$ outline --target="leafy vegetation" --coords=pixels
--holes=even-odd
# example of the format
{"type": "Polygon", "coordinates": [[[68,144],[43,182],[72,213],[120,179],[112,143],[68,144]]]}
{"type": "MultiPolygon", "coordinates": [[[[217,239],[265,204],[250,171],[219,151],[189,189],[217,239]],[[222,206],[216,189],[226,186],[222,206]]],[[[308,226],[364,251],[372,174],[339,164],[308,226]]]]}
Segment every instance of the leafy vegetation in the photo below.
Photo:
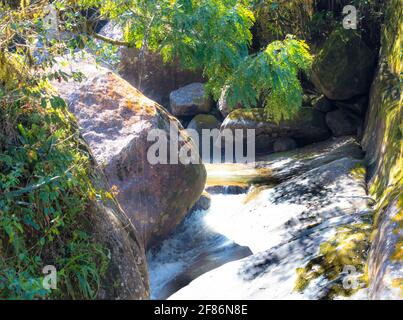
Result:
{"type": "Polygon", "coordinates": [[[256,26],[258,30],[257,38],[261,46],[264,46],[275,40],[283,39],[288,34],[293,34],[302,39],[310,39],[311,29],[311,22],[314,18],[314,5],[315,1],[311,0],[293,0],[289,1],[279,0],[266,0],[264,1],[256,0],[254,6],[254,10],[256,13],[256,26]]]}
{"type": "MultiPolygon", "coordinates": [[[[224,87],[230,88],[226,92],[230,108],[241,102],[246,107],[257,106],[262,96],[264,100],[264,105],[272,118],[278,120],[294,116],[301,105],[302,90],[298,78],[298,72],[309,68],[311,58],[307,44],[290,36],[283,41],[274,42],[257,54],[249,55],[249,50],[252,40],[251,29],[255,21],[252,9],[254,1],[236,0],[191,0],[163,1],[157,0],[145,1],[133,0],[129,1],[93,0],[82,0],[79,4],[89,7],[99,7],[101,19],[111,19],[121,26],[124,31],[125,44],[139,49],[141,55],[147,50],[161,54],[165,61],[179,60],[183,69],[194,70],[201,69],[208,80],[207,88],[217,100],[224,87]]],[[[87,33],[94,35],[86,26],[87,33]]],[[[110,43],[123,44],[114,40],[110,43]]]]}
{"type": "Polygon", "coordinates": [[[79,132],[62,99],[51,93],[48,79],[64,79],[70,75],[57,71],[46,72],[54,63],[54,55],[65,50],[65,46],[59,42],[46,43],[47,30],[42,21],[44,13],[43,2],[33,3],[30,7],[28,1],[24,1],[25,6],[10,8],[0,4],[0,133],[0,298],[6,299],[85,298],[95,298],[103,274],[108,263],[107,253],[104,247],[92,241],[88,229],[86,214],[89,203],[101,192],[94,189],[90,180],[90,157],[79,138],[79,132]],[[42,271],[45,265],[54,265],[57,270],[57,290],[45,290],[42,284],[44,275],[42,271]],[[34,47],[38,38],[42,43],[34,47]]]}
{"type": "Polygon", "coordinates": [[[293,34],[300,38],[307,40],[310,44],[314,52],[318,49],[332,31],[341,26],[342,20],[344,19],[343,8],[348,5],[353,5],[357,10],[357,14],[358,30],[371,47],[379,47],[380,39],[380,26],[383,20],[383,14],[386,2],[382,0],[331,0],[325,1],[303,0],[264,0],[266,1],[255,0],[255,9],[257,18],[258,40],[262,46],[275,40],[281,39],[288,34],[293,34]]]}
{"type": "MultiPolygon", "coordinates": [[[[81,73],[68,74],[56,69],[56,56],[89,48],[100,56],[115,56],[118,46],[137,47],[142,58],[147,50],[160,54],[166,62],[178,60],[183,69],[204,71],[209,92],[217,99],[225,87],[229,107],[240,103],[245,107],[253,107],[262,103],[272,120],[289,119],[297,113],[302,103],[302,89],[299,79],[300,73],[309,70],[312,59],[307,43],[287,33],[306,38],[319,34],[323,35],[336,24],[335,7],[345,4],[343,0],[333,0],[328,8],[316,11],[312,0],[279,1],[237,0],[38,0],[0,0],[0,299],[95,298],[108,262],[106,248],[91,240],[86,213],[91,202],[103,195],[104,191],[95,189],[90,179],[91,159],[80,139],[78,130],[62,99],[52,92],[49,80],[81,79],[81,73]],[[111,20],[123,29],[123,39],[110,39],[97,33],[94,27],[98,20],[111,20]],[[264,48],[252,53],[252,30],[256,23],[256,18],[264,20],[266,16],[271,18],[259,25],[269,34],[264,48]],[[55,265],[58,271],[58,290],[44,290],[42,268],[46,265],[55,265]],[[46,18],[51,12],[50,3],[54,9],[56,20],[50,21],[46,18]],[[96,14],[89,16],[82,12],[95,9],[96,14]],[[53,27],[62,32],[63,36],[53,34],[53,27]],[[301,6],[305,6],[306,11],[300,11],[301,6]]],[[[319,259],[300,271],[299,290],[303,290],[311,279],[324,276],[331,280],[337,280],[334,271],[341,266],[344,259],[355,257],[368,233],[367,224],[340,230],[333,240],[322,245],[319,259]],[[339,254],[336,249],[343,244],[344,251],[339,254]]],[[[355,0],[354,3],[363,14],[362,24],[374,24],[376,29],[366,28],[370,39],[376,39],[377,26],[381,18],[381,0],[355,0]]],[[[395,142],[388,153],[399,154],[401,132],[393,122],[400,120],[387,110],[387,129],[395,142]]],[[[383,179],[374,181],[373,192],[381,199],[383,190],[395,190],[395,185],[383,179]]],[[[401,170],[395,169],[391,160],[385,167],[394,175],[390,180],[401,182],[401,170]]],[[[395,42],[390,49],[395,53],[390,64],[398,65],[398,46],[395,42]]],[[[353,262],[363,269],[363,257],[353,262]]],[[[329,294],[340,290],[340,283],[329,294]]]]}

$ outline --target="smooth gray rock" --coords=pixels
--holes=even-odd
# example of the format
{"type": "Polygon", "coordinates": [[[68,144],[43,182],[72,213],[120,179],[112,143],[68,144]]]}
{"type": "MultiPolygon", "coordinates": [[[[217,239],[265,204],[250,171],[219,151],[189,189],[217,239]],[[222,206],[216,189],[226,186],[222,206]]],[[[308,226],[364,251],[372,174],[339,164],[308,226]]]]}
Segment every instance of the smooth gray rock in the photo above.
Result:
{"type": "Polygon", "coordinates": [[[202,113],[208,113],[211,109],[212,105],[212,101],[210,97],[206,96],[204,84],[200,83],[193,83],[170,93],[170,109],[172,114],[176,116],[187,116],[196,115],[202,113]]]}

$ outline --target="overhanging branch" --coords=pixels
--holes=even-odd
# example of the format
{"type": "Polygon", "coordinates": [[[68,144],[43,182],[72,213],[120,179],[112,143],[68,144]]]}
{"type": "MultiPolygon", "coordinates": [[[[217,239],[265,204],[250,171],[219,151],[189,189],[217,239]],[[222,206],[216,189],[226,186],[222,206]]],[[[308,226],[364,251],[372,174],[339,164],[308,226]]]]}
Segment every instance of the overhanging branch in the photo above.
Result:
{"type": "Polygon", "coordinates": [[[91,36],[97,39],[113,45],[119,46],[132,47],[133,45],[126,41],[123,41],[110,38],[99,34],[94,31],[90,31],[89,34],[91,36]]]}

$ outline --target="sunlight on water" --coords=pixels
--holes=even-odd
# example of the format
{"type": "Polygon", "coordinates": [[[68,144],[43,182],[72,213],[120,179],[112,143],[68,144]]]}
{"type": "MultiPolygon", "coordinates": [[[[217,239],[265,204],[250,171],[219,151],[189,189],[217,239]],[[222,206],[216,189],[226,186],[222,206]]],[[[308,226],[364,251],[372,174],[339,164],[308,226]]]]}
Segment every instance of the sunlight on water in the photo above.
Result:
{"type": "MultiPolygon", "coordinates": [[[[284,223],[299,211],[299,206],[289,204],[285,205],[270,206],[265,209],[266,205],[262,204],[263,210],[256,211],[250,208],[246,194],[235,195],[225,194],[212,195],[212,202],[209,210],[195,212],[188,216],[181,225],[177,228],[176,232],[159,247],[149,252],[147,256],[149,268],[152,294],[152,298],[157,298],[160,291],[173,279],[182,273],[193,263],[197,263],[197,257],[202,254],[212,252],[220,248],[230,248],[233,244],[249,247],[252,252],[256,253],[276,245],[280,243],[284,234],[284,223]]],[[[265,193],[270,193],[272,189],[266,189],[265,193]]]]}
{"type": "MultiPolygon", "coordinates": [[[[286,204],[272,205],[263,203],[259,206],[259,210],[256,210],[256,202],[250,204],[245,204],[244,199],[240,202],[232,202],[229,204],[222,203],[216,206],[223,206],[219,214],[212,213],[205,216],[205,223],[215,231],[223,235],[240,245],[249,247],[254,254],[279,244],[284,239],[284,224],[288,221],[300,211],[300,205],[286,204]]],[[[265,191],[270,194],[270,188],[265,191]]]]}
{"type": "Polygon", "coordinates": [[[151,299],[156,298],[158,293],[169,281],[182,272],[194,261],[196,257],[205,252],[230,245],[233,243],[231,236],[237,232],[241,232],[242,225],[237,231],[230,227],[228,234],[223,226],[226,222],[220,216],[227,217],[229,212],[236,217],[242,210],[245,194],[237,195],[212,195],[212,201],[210,209],[205,211],[197,211],[193,213],[181,224],[173,235],[168,239],[157,249],[151,250],[147,255],[151,286],[151,299]]]}

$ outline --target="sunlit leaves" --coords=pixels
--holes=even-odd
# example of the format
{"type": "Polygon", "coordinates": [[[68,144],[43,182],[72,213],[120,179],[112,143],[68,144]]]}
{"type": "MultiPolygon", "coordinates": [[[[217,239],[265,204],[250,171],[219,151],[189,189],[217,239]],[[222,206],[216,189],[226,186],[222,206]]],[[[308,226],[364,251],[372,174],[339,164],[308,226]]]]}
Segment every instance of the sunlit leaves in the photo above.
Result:
{"type": "Polygon", "coordinates": [[[98,1],[101,12],[123,27],[125,40],[142,51],[147,50],[160,53],[165,61],[179,60],[183,69],[202,70],[208,80],[207,89],[217,100],[220,95],[223,87],[229,86],[227,93],[230,107],[241,102],[244,107],[253,107],[263,98],[266,109],[276,120],[292,117],[301,105],[302,99],[302,90],[298,77],[299,70],[308,70],[311,60],[308,46],[303,42],[289,37],[282,42],[278,41],[271,44],[263,51],[256,55],[249,56],[249,49],[252,39],[251,29],[255,20],[249,1],[231,0],[139,0],[111,1],[98,1]]]}
{"type": "MultiPolygon", "coordinates": [[[[66,43],[57,37],[50,39],[47,24],[41,20],[48,10],[46,1],[25,1],[24,11],[17,7],[0,7],[0,201],[0,299],[40,299],[52,297],[72,298],[95,298],[99,285],[100,278],[107,264],[107,257],[102,246],[90,240],[89,235],[85,236],[87,213],[90,198],[96,192],[89,179],[90,158],[78,137],[78,130],[73,123],[65,102],[60,97],[50,94],[48,80],[65,81],[72,77],[77,80],[83,79],[80,71],[69,74],[53,68],[57,62],[55,56],[66,53],[66,49],[74,50],[83,46],[82,34],[70,38],[74,40],[66,43]],[[42,283],[42,267],[47,264],[53,264],[61,271],[58,277],[58,291],[44,290],[42,283]]],[[[52,2],[58,10],[65,9],[69,1],[56,0],[52,2]]],[[[77,24],[72,16],[68,22],[72,31],[77,24]]]]}
{"type": "Polygon", "coordinates": [[[284,41],[276,41],[268,45],[266,49],[256,55],[252,55],[245,58],[237,67],[234,73],[227,81],[227,100],[230,107],[240,103],[247,106],[256,106],[259,100],[263,98],[263,103],[268,113],[274,120],[289,119],[297,113],[302,103],[302,88],[298,78],[298,73],[301,69],[307,71],[312,60],[307,44],[292,37],[288,36],[284,41]]]}

